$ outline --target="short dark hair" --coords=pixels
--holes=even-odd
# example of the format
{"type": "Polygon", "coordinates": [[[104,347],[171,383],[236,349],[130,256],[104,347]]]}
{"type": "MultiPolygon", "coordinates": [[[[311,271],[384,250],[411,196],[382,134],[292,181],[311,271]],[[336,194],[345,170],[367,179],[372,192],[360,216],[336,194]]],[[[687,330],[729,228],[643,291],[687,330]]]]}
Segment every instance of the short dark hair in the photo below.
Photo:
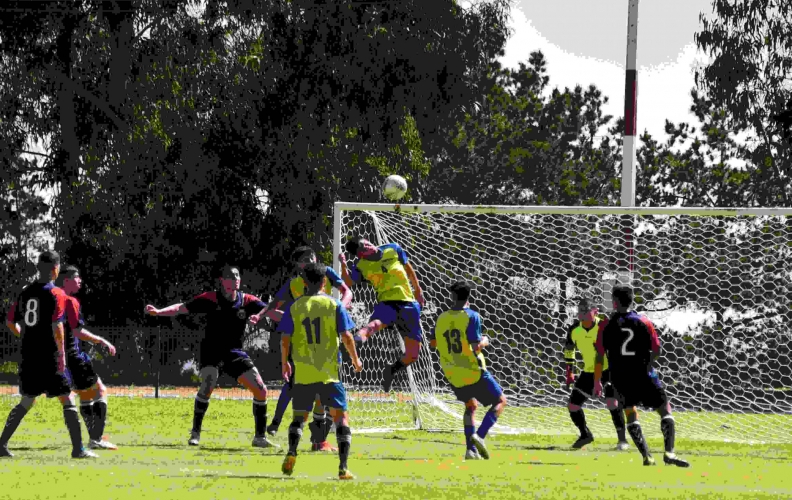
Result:
{"type": "Polygon", "coordinates": [[[634,298],[634,294],[633,290],[630,286],[626,285],[617,285],[613,287],[611,295],[614,300],[622,307],[629,307],[632,305],[634,298]]]}
{"type": "Polygon", "coordinates": [[[52,250],[45,250],[40,253],[38,259],[38,264],[47,264],[56,265],[60,264],[60,255],[56,251],[52,250]]]}
{"type": "Polygon", "coordinates": [[[594,302],[593,298],[586,296],[584,296],[578,299],[578,308],[580,309],[585,308],[587,311],[592,309],[596,307],[598,307],[594,302]]]}
{"type": "Polygon", "coordinates": [[[467,301],[469,298],[473,287],[471,283],[467,281],[462,280],[458,280],[451,284],[448,288],[451,292],[455,294],[458,301],[467,301]]]}
{"type": "Polygon", "coordinates": [[[302,258],[306,256],[315,256],[316,254],[312,248],[308,246],[300,246],[293,251],[291,255],[291,262],[297,262],[302,258]]]}
{"type": "Polygon", "coordinates": [[[72,279],[79,275],[79,270],[76,266],[72,265],[67,265],[62,268],[57,281],[60,287],[63,283],[66,278],[72,279]]]}
{"type": "Polygon", "coordinates": [[[366,239],[361,236],[355,236],[348,240],[345,245],[345,248],[348,253],[352,255],[357,255],[358,250],[362,241],[366,239]]]}
{"type": "Polygon", "coordinates": [[[212,278],[222,278],[224,274],[232,269],[237,269],[241,276],[241,269],[239,266],[232,264],[224,264],[216,266],[213,271],[212,278]]]}
{"type": "Polygon", "coordinates": [[[315,286],[321,285],[322,282],[326,275],[327,269],[327,266],[321,263],[318,262],[314,263],[309,263],[303,268],[302,275],[307,284],[315,286]]]}

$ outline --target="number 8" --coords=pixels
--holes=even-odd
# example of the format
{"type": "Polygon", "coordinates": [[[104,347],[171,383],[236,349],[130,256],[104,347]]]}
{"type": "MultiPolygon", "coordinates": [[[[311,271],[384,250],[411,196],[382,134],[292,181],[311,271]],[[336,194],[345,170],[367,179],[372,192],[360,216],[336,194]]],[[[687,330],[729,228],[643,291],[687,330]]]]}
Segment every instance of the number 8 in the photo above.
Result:
{"type": "Polygon", "coordinates": [[[38,312],[37,314],[38,306],[38,301],[34,298],[30,298],[26,304],[26,307],[24,319],[26,325],[30,327],[35,326],[38,321],[38,312]]]}

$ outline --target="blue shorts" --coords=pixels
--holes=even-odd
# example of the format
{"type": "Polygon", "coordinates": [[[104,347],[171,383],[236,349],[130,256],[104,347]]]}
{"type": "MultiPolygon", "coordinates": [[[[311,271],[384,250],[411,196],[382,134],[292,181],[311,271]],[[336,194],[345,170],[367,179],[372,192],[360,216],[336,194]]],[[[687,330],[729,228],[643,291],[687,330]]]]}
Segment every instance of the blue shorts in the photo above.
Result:
{"type": "Polygon", "coordinates": [[[420,316],[421,308],[417,301],[386,301],[381,302],[376,305],[370,318],[370,321],[378,320],[388,326],[393,325],[397,327],[402,335],[415,340],[419,342],[423,342],[422,328],[420,321],[420,316]]]}
{"type": "Polygon", "coordinates": [[[478,381],[470,385],[459,388],[451,386],[458,400],[464,403],[472,399],[476,399],[482,406],[490,406],[497,403],[503,393],[503,390],[494,378],[488,371],[484,371],[478,381]]]}
{"type": "Polygon", "coordinates": [[[67,354],[67,368],[71,375],[71,379],[72,387],[77,390],[87,390],[94,386],[100,380],[93,368],[90,356],[86,352],[81,352],[77,354],[67,354]]]}
{"type": "Polygon", "coordinates": [[[294,384],[291,390],[292,398],[292,409],[298,411],[311,411],[314,405],[315,398],[319,397],[323,406],[339,409],[346,411],[347,405],[346,392],[343,383],[338,382],[334,383],[294,384]]]}

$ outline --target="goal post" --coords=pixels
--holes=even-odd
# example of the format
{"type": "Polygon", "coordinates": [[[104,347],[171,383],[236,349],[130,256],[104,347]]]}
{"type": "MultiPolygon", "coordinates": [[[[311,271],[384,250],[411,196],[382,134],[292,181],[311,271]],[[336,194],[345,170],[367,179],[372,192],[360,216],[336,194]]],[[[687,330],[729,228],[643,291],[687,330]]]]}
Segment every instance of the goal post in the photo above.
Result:
{"type": "MultiPolygon", "coordinates": [[[[585,294],[609,309],[610,290],[615,283],[628,281],[636,290],[636,307],[659,327],[663,354],[657,364],[677,417],[681,437],[697,439],[780,442],[792,441],[792,364],[790,360],[792,308],[792,209],[765,209],[416,205],[338,203],[334,204],[334,268],[340,272],[338,257],[347,238],[359,234],[376,244],[397,243],[405,249],[421,283],[426,301],[421,320],[426,335],[440,313],[451,305],[447,287],[454,279],[466,279],[477,284],[470,304],[481,314],[484,333],[492,340],[485,352],[489,370],[505,390],[509,403],[493,432],[575,434],[566,409],[570,390],[564,385],[562,350],[568,326],[575,320],[577,299],[585,294]]],[[[381,391],[382,369],[402,355],[403,345],[397,332],[391,328],[374,335],[360,350],[365,369],[358,374],[345,364],[341,371],[349,396],[351,417],[359,430],[416,429],[461,431],[463,405],[455,400],[434,354],[424,342],[418,362],[396,376],[391,394],[381,391]]],[[[356,286],[350,313],[359,329],[366,324],[377,299],[369,285],[356,286]]],[[[610,417],[601,401],[587,402],[589,427],[601,438],[615,436],[610,417]]],[[[643,411],[645,433],[660,436],[657,416],[643,411]]]]}

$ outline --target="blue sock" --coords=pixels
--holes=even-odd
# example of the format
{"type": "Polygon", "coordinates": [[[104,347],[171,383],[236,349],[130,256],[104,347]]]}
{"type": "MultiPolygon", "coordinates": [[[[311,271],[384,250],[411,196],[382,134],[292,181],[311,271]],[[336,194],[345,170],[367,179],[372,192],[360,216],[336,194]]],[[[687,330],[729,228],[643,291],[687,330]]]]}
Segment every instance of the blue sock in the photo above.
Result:
{"type": "Polygon", "coordinates": [[[475,448],[472,442],[472,437],[475,431],[475,426],[469,425],[464,425],[464,431],[466,442],[466,448],[470,450],[475,449],[475,448]]]}
{"type": "Polygon", "coordinates": [[[491,428],[497,421],[498,418],[494,410],[490,409],[486,414],[483,419],[476,433],[480,438],[484,439],[491,428]]]}
{"type": "Polygon", "coordinates": [[[279,425],[281,422],[284,414],[292,398],[291,393],[291,389],[290,384],[284,383],[282,388],[280,394],[272,420],[272,423],[279,425]]]}

